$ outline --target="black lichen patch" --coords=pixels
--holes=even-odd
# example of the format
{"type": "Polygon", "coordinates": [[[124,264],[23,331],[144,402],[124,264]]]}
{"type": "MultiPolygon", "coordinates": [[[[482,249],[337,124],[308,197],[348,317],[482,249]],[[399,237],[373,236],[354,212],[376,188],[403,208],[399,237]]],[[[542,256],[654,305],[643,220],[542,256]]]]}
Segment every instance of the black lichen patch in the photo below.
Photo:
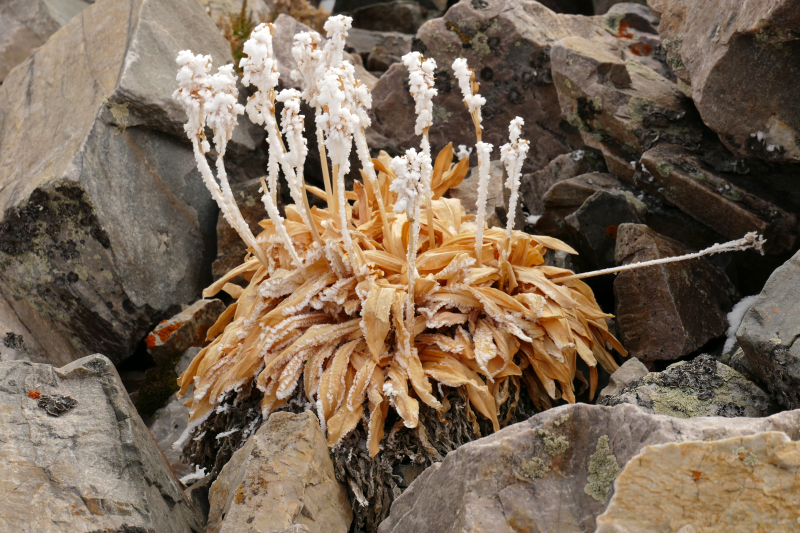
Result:
{"type": "Polygon", "coordinates": [[[24,350],[25,348],[24,340],[22,335],[19,335],[12,332],[6,332],[5,336],[3,340],[3,344],[8,348],[16,350],[24,350]]]}
{"type": "Polygon", "coordinates": [[[51,416],[57,417],[76,406],[78,405],[78,401],[68,396],[56,395],[51,395],[41,394],[38,399],[38,407],[42,408],[51,416]]]}

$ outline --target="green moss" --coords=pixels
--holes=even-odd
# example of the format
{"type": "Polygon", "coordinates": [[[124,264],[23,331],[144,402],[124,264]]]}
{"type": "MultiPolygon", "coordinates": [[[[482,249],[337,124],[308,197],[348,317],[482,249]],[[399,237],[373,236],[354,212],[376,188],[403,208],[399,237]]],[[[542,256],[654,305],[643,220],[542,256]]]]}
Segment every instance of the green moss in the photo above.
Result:
{"type": "Polygon", "coordinates": [[[545,474],[550,471],[550,469],[541,458],[535,457],[521,465],[521,472],[523,476],[533,479],[544,477],[545,474]]]}
{"type": "Polygon", "coordinates": [[[596,500],[605,504],[608,500],[611,485],[619,474],[621,470],[615,456],[610,453],[609,438],[607,435],[602,435],[598,440],[595,453],[590,457],[589,468],[589,474],[587,478],[587,483],[584,488],[584,492],[596,500]]]}

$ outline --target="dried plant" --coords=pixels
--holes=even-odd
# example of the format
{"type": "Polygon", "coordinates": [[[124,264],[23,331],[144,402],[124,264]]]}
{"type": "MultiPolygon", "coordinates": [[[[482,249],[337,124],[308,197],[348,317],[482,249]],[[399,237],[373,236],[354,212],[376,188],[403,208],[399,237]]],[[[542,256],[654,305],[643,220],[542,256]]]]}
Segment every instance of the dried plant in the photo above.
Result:
{"type": "MultiPolygon", "coordinates": [[[[627,353],[609,331],[591,290],[569,271],[545,265],[547,250],[575,251],[559,240],[513,230],[513,207],[506,228],[485,228],[483,218],[491,146],[481,142],[481,106],[485,103],[464,60],[453,64],[476,128],[480,183],[477,220],[473,222],[458,199],[444,198],[445,191],[461,182],[468,171],[468,157],[455,161],[451,144],[444,148],[432,163],[428,138],[435,63],[414,52],[404,57],[418,116],[415,132],[421,136],[421,150],[409,149],[403,157],[371,159],[364,132],[369,125],[370,92],[354,78],[353,67],[342,58],[350,18],[337,15],[326,22],[327,43],[315,31],[295,35],[293,76],[303,88],[276,93],[278,71],[272,49],[272,25],[258,25],[242,49],[243,84],[257,87],[245,108],[251,120],[266,127],[270,149],[267,180],[262,180],[263,199],[270,219],[261,222],[262,232],[254,237],[236,209],[224,169],[225,148],[240,113],[231,64],[210,75],[210,57],[180,52],[177,99],[183,103],[190,118],[186,126],[202,176],[223,213],[250,248],[242,264],[203,291],[206,298],[224,290],[236,300],[208,332],[209,345],[200,352],[180,378],[180,396],[189,393],[190,423],[186,437],[227,399],[254,385],[263,392],[261,407],[264,418],[289,399],[301,379],[307,398],[315,407],[330,446],[334,446],[364,419],[368,428],[369,454],[378,453],[390,407],[410,429],[419,425],[420,401],[435,410],[445,410],[440,384],[460,390],[470,417],[474,408],[498,430],[500,407],[525,389],[538,408],[547,408],[553,400],[575,401],[574,379],[586,380],[577,369],[578,357],[589,367],[590,397],[598,384],[598,364],[611,373],[618,367],[608,348],[627,353]],[[300,97],[316,110],[315,124],[323,165],[325,191],[303,184],[303,167],[307,153],[300,97]],[[285,207],[285,220],[278,214],[274,194],[281,169],[295,203],[285,207]],[[354,141],[363,179],[346,192],[344,179],[354,141]],[[217,155],[215,179],[204,155],[210,150],[203,126],[212,128],[217,155]],[[327,208],[309,207],[308,191],[326,200],[327,208]],[[228,282],[241,274],[250,282],[245,289],[228,282]],[[285,103],[279,130],[274,101],[285,103]]],[[[510,142],[501,148],[513,204],[517,202],[520,170],[530,144],[521,138],[522,118],[510,123],[510,142]]]]}

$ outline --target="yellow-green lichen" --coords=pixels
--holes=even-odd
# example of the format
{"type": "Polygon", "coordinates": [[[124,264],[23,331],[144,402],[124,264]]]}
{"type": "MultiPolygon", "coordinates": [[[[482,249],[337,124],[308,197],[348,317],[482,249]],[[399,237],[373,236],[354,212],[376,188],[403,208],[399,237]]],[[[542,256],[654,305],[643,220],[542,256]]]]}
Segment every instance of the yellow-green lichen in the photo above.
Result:
{"type": "Polygon", "coordinates": [[[434,119],[440,119],[444,124],[448,123],[452,113],[445,108],[441,106],[434,104],[433,106],[433,110],[432,114],[434,119]]]}
{"type": "Polygon", "coordinates": [[[554,421],[553,424],[554,427],[559,427],[565,423],[569,420],[569,413],[563,415],[554,421]]]}
{"type": "Polygon", "coordinates": [[[552,435],[546,437],[543,439],[545,451],[552,456],[562,455],[570,446],[569,441],[565,437],[552,435]]]}
{"type": "Polygon", "coordinates": [[[604,504],[608,501],[608,497],[612,483],[620,473],[621,469],[614,455],[610,453],[609,438],[607,435],[602,435],[598,440],[595,453],[591,455],[588,468],[589,472],[587,479],[587,483],[584,488],[584,492],[596,500],[604,504]]]}
{"type": "Polygon", "coordinates": [[[540,457],[534,457],[521,465],[521,473],[526,477],[533,479],[544,477],[545,474],[550,471],[549,467],[540,457]]]}
{"type": "Polygon", "coordinates": [[[664,162],[659,162],[656,166],[657,171],[663,176],[668,177],[671,172],[675,169],[674,165],[664,162]]]}

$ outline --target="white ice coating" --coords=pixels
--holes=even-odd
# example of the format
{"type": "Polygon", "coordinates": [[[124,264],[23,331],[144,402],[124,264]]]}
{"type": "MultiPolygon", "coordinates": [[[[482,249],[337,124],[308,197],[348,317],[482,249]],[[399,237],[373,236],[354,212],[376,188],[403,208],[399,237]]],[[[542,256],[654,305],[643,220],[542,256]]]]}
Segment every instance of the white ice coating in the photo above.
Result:
{"type": "Polygon", "coordinates": [[[319,67],[322,57],[322,52],[319,48],[321,41],[320,35],[316,31],[298,33],[294,37],[294,45],[292,48],[292,54],[297,64],[297,68],[291,72],[291,78],[295,81],[300,83],[302,88],[302,97],[313,107],[318,107],[317,97],[318,95],[317,78],[316,73],[319,67]]]}
{"type": "Polygon", "coordinates": [[[390,184],[390,191],[397,193],[398,197],[393,207],[394,212],[399,213],[405,212],[410,220],[414,217],[414,208],[419,186],[419,182],[421,175],[419,167],[419,160],[418,153],[413,148],[406,151],[406,155],[401,157],[396,157],[392,159],[390,166],[396,177],[390,184]]]}
{"type": "Polygon", "coordinates": [[[331,67],[326,72],[319,84],[320,92],[319,103],[328,109],[316,118],[317,123],[321,125],[327,137],[326,144],[332,163],[340,166],[340,172],[342,176],[349,172],[349,156],[352,145],[352,136],[359,124],[359,118],[344,105],[345,99],[345,94],[340,85],[340,77],[342,69],[331,67]]]}
{"type": "Polygon", "coordinates": [[[184,128],[189,138],[193,138],[201,134],[204,126],[204,105],[208,95],[210,84],[210,72],[212,59],[210,55],[195,55],[189,50],[184,50],[179,52],[175,62],[180,66],[176,78],[180,87],[173,94],[173,98],[182,104],[188,115],[188,120],[184,128]]]}
{"type": "Polygon", "coordinates": [[[478,161],[479,182],[478,193],[476,204],[477,211],[476,224],[476,230],[475,253],[479,264],[482,262],[481,253],[483,241],[484,224],[486,203],[488,192],[490,169],[490,157],[493,147],[492,143],[478,142],[476,145],[478,161]]]}
{"type": "Polygon", "coordinates": [[[339,66],[344,62],[344,58],[343,54],[348,30],[352,27],[352,18],[344,15],[337,15],[329,18],[323,26],[327,34],[328,40],[325,45],[323,52],[325,63],[329,66],[339,66]]]}
{"type": "Polygon", "coordinates": [[[233,72],[233,64],[228,64],[219,68],[217,73],[210,77],[209,82],[211,89],[211,93],[205,105],[207,114],[206,123],[214,133],[214,143],[220,157],[224,156],[227,144],[231,137],[234,129],[238,122],[236,117],[244,113],[244,107],[238,103],[238,90],[236,86],[236,78],[233,72]]]}
{"type": "Polygon", "coordinates": [[[456,156],[459,160],[470,156],[473,150],[472,146],[468,148],[466,145],[460,144],[462,145],[458,145],[458,149],[456,153],[456,156]]]}
{"type": "Polygon", "coordinates": [[[417,117],[415,128],[415,135],[422,135],[424,131],[432,125],[433,116],[432,103],[432,98],[438,94],[434,86],[434,79],[433,74],[437,65],[433,59],[423,59],[419,52],[410,52],[402,57],[403,62],[409,71],[409,80],[410,92],[415,101],[417,117]]]}
{"type": "Polygon", "coordinates": [[[521,129],[524,124],[523,118],[517,117],[510,122],[509,129],[510,142],[500,147],[501,159],[505,166],[508,178],[504,186],[511,190],[509,204],[506,234],[506,238],[510,239],[514,226],[516,210],[518,201],[521,171],[525,159],[530,147],[530,143],[526,140],[520,139],[521,129]]]}
{"type": "Polygon", "coordinates": [[[478,111],[478,122],[480,125],[480,107],[486,103],[485,98],[481,97],[480,94],[473,94],[471,83],[471,72],[467,65],[466,58],[458,58],[451,64],[463,95],[463,100],[467,106],[471,114],[478,111]]]}
{"type": "Polygon", "coordinates": [[[266,114],[272,112],[272,105],[269,93],[274,90],[279,81],[279,74],[274,56],[272,41],[272,35],[270,25],[262,23],[255,28],[242,48],[245,56],[240,61],[239,65],[243,72],[242,82],[244,86],[254,85],[258,90],[248,101],[246,108],[250,119],[256,124],[264,124],[266,114]]]}

